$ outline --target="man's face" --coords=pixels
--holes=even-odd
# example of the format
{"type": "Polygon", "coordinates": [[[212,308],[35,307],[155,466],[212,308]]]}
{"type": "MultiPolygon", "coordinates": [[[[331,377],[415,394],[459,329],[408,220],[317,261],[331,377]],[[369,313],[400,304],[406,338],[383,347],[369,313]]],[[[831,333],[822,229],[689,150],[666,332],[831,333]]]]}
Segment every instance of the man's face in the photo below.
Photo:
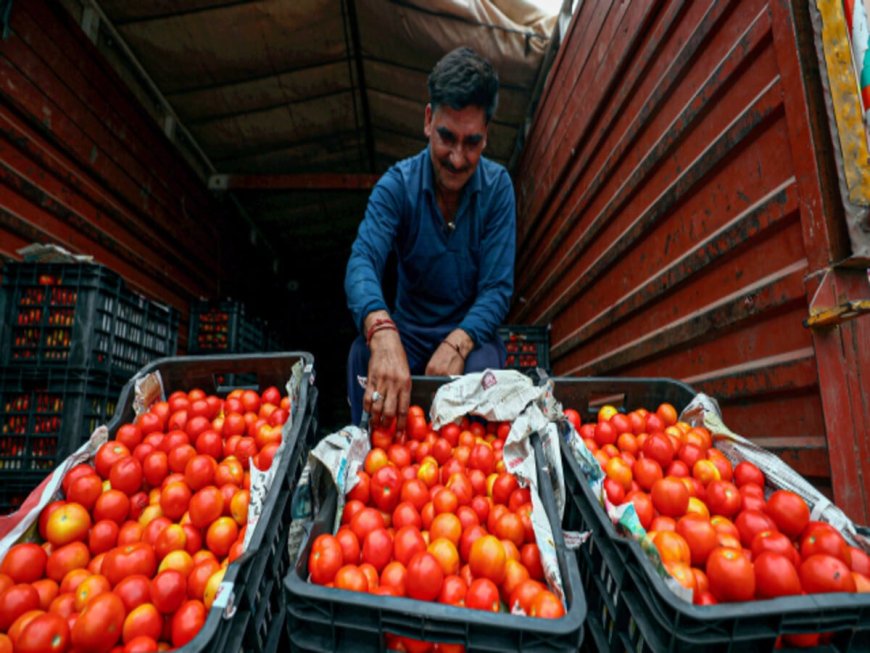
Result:
{"type": "Polygon", "coordinates": [[[439,190],[451,194],[459,192],[474,173],[486,144],[487,126],[484,108],[471,106],[456,111],[448,106],[440,106],[433,111],[431,105],[426,105],[424,131],[429,140],[431,156],[436,184],[439,190]]]}

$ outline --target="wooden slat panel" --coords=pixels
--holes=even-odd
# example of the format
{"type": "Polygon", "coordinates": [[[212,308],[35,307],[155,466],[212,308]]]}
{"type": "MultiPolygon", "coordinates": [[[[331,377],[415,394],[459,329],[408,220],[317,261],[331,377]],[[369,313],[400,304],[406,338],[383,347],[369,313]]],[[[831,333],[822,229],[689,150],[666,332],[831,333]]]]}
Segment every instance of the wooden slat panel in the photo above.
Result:
{"type": "Polygon", "coordinates": [[[822,269],[843,254],[835,213],[824,204],[837,188],[822,188],[831,165],[827,150],[818,146],[822,98],[811,96],[814,53],[796,30],[809,28],[786,0],[666,1],[641,0],[628,7],[602,0],[584,2],[564,43],[558,70],[552,73],[516,173],[519,215],[516,295],[509,321],[551,325],[551,357],[555,375],[665,376],[681,379],[718,399],[729,427],[770,447],[824,491],[831,493],[856,520],[867,522],[867,467],[854,458],[868,459],[867,414],[869,348],[858,344],[869,328],[855,323],[838,328],[837,338],[811,333],[801,325],[822,269]],[[820,387],[819,346],[829,349],[825,371],[831,387],[820,387]],[[604,61],[618,82],[598,76],[604,61]]]}

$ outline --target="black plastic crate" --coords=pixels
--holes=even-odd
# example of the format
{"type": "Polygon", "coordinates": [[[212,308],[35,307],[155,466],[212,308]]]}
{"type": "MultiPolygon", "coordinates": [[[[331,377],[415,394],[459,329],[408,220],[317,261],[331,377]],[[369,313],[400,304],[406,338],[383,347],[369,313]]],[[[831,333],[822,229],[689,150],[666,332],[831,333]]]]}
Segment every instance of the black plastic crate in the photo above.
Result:
{"type": "MultiPolygon", "coordinates": [[[[785,634],[834,632],[830,644],[812,650],[837,651],[870,651],[870,595],[848,594],[809,595],[712,606],[696,606],[679,599],[656,572],[638,543],[617,533],[566,445],[562,441],[563,465],[566,487],[566,509],[564,523],[566,530],[590,532],[590,536],[577,552],[580,571],[589,606],[587,621],[589,650],[604,651],[720,653],[745,653],[773,651],[779,636],[785,634]]],[[[584,419],[593,420],[600,404],[609,403],[626,412],[641,407],[653,410],[662,402],[672,403],[680,412],[692,398],[694,392],[686,384],[666,379],[580,378],[555,378],[554,395],[567,407],[578,409],[584,419]]]]}
{"type": "Polygon", "coordinates": [[[114,412],[121,384],[111,376],[83,368],[43,369],[12,367],[0,372],[0,484],[25,472],[48,472],[86,441],[97,426],[108,423],[114,412]]]}
{"type": "MultiPolygon", "coordinates": [[[[309,583],[307,565],[311,545],[317,536],[333,528],[337,497],[334,491],[328,496],[310,525],[298,557],[284,581],[288,614],[286,628],[291,650],[320,651],[385,651],[385,636],[392,634],[433,642],[460,643],[469,651],[577,651],[583,640],[587,607],[575,558],[565,547],[546,465],[539,465],[538,472],[541,497],[551,523],[568,608],[565,616],[557,620],[538,619],[501,613],[491,613],[430,602],[338,590],[309,583]]],[[[427,407],[438,387],[449,379],[433,377],[413,377],[412,402],[427,407]]],[[[542,461],[543,457],[537,437],[533,436],[537,460],[542,461]]]]}
{"type": "Polygon", "coordinates": [[[14,512],[19,508],[29,495],[43,480],[46,477],[40,473],[16,473],[0,480],[0,515],[5,515],[14,512]]]}
{"type": "Polygon", "coordinates": [[[176,650],[186,653],[198,653],[204,651],[230,651],[271,652],[277,650],[284,617],[281,581],[288,568],[287,541],[291,521],[290,508],[291,488],[295,486],[307,458],[307,453],[317,440],[317,390],[311,383],[313,372],[313,357],[306,352],[279,352],[267,354],[194,356],[168,358],[155,361],[143,369],[127,383],[122,392],[116,417],[109,426],[110,438],[122,424],[134,419],[133,404],[136,380],[158,370],[167,395],[178,389],[189,390],[197,386],[210,394],[225,395],[238,386],[228,385],[227,379],[244,378],[248,381],[243,387],[261,390],[271,385],[284,388],[295,364],[302,361],[305,366],[297,400],[291,403],[291,420],[284,432],[285,450],[275,471],[273,482],[246,552],[227,568],[222,584],[232,587],[229,603],[224,607],[213,605],[199,634],[191,642],[176,650]]]}
{"type": "Polygon", "coordinates": [[[0,357],[5,367],[16,365],[47,367],[86,367],[127,378],[150,360],[176,354],[179,316],[175,309],[155,303],[128,289],[119,275],[100,265],[81,263],[8,263],[3,268],[3,284],[0,311],[2,330],[0,357]]]}
{"type": "Polygon", "coordinates": [[[188,349],[190,354],[213,353],[241,353],[258,352],[267,350],[267,331],[265,321],[248,316],[244,305],[237,301],[227,299],[218,302],[198,301],[191,305],[188,349]]]}
{"type": "Polygon", "coordinates": [[[498,334],[505,345],[507,356],[505,365],[506,369],[514,369],[526,372],[531,372],[538,368],[550,372],[550,349],[549,338],[550,326],[524,325],[503,325],[498,328],[498,334]]]}

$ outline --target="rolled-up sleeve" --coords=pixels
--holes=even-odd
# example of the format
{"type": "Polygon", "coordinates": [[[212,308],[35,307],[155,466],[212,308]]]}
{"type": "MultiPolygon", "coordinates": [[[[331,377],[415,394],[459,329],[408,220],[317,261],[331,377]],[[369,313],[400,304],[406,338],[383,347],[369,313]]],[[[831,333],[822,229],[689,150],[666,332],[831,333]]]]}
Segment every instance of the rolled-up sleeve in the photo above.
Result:
{"type": "Polygon", "coordinates": [[[507,315],[513,291],[516,232],[515,199],[513,187],[508,172],[502,171],[495,192],[495,199],[484,221],[484,231],[482,239],[477,298],[459,326],[468,333],[476,345],[490,340],[507,315]]]}
{"type": "Polygon", "coordinates": [[[345,289],[348,306],[357,327],[362,334],[364,318],[374,310],[387,310],[381,283],[386,260],[394,243],[400,219],[402,204],[402,182],[400,172],[394,167],[379,180],[370,196],[363,221],[360,225],[347,266],[345,280],[345,289]]]}

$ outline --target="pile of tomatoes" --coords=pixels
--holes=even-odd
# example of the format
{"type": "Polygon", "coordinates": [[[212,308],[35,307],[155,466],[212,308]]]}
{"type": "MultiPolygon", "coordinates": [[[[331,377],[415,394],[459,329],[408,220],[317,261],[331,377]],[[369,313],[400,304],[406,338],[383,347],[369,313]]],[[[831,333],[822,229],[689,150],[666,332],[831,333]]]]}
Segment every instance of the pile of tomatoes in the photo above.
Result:
{"type": "Polygon", "coordinates": [[[176,392],[118,430],[115,437],[99,448],[92,463],[75,465],[62,480],[63,499],[49,503],[38,516],[38,530],[41,541],[13,545],[0,565],[0,651],[60,653],[64,651],[134,653],[178,648],[193,639],[202,627],[229,563],[242,554],[250,494],[250,464],[264,470],[270,467],[291,405],[276,387],[269,387],[260,394],[252,390],[235,390],[223,399],[198,389],[176,392]]]}
{"type": "Polygon", "coordinates": [[[810,510],[804,499],[792,492],[780,489],[765,497],[765,475],[752,463],[743,460],[736,467],[714,446],[709,430],[678,421],[675,408],[664,402],[653,412],[641,409],[625,414],[608,405],[600,409],[595,423],[581,424],[579,413],[569,408],[565,413],[606,474],[602,485],[610,502],[616,505],[632,502],[642,526],[659,553],[665,568],[682,585],[693,590],[693,602],[700,605],[768,598],[805,593],[870,591],[870,556],[850,544],[829,524],[810,520],[810,510]]]}
{"type": "Polygon", "coordinates": [[[496,612],[518,606],[529,616],[557,619],[565,614],[561,601],[547,587],[530,517],[532,508],[529,489],[520,487],[515,476],[505,471],[502,450],[510,428],[510,423],[470,421],[467,417],[433,431],[420,406],[410,407],[404,441],[398,441],[393,427],[372,429],[371,448],[358,475],[358,483],[348,492],[338,533],[319,535],[312,544],[308,564],[311,582],[347,590],[404,597],[496,612]]]}

